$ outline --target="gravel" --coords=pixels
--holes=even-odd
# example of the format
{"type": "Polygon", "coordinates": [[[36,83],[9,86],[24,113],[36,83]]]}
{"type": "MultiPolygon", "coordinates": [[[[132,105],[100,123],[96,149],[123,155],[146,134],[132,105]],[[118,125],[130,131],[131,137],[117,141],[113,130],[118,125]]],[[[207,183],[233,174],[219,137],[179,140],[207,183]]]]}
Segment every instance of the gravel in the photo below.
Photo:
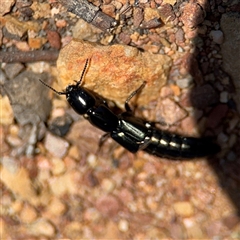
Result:
{"type": "Polygon", "coordinates": [[[120,0],[95,1],[91,3],[97,18],[86,23],[57,2],[49,1],[6,1],[0,7],[1,22],[0,33],[0,54],[1,68],[0,74],[1,90],[0,102],[3,112],[0,117],[1,155],[0,177],[1,181],[1,239],[128,239],[211,239],[240,239],[240,182],[239,171],[240,167],[239,64],[239,4],[235,1],[207,1],[189,2],[170,0],[141,1],[132,2],[120,0]],[[84,84],[104,97],[109,98],[121,107],[126,97],[139,85],[141,74],[148,83],[136,102],[136,115],[155,122],[159,128],[189,136],[214,136],[223,149],[218,155],[193,161],[174,161],[155,157],[141,151],[134,155],[124,150],[108,138],[99,150],[99,139],[103,133],[70,110],[65,99],[48,92],[47,88],[39,84],[39,77],[60,92],[69,83],[79,78],[84,62],[89,55],[84,55],[88,49],[76,47],[69,52],[71,59],[63,48],[85,40],[90,42],[83,46],[93,46],[92,61],[84,79],[84,84]],[[66,122],[66,129],[70,128],[70,132],[54,136],[48,127],[57,122],[55,118],[69,115],[74,121],[71,127],[71,120],[66,122]],[[113,49],[115,45],[123,51],[112,56],[103,51],[113,49]],[[138,57],[138,67],[131,80],[130,68],[138,57]],[[60,65],[55,67],[59,52],[63,57],[60,65]],[[117,25],[105,32],[101,31],[117,21],[117,25]],[[132,52],[130,60],[121,56],[132,52]],[[164,86],[157,85],[160,78],[164,79],[164,86]],[[66,79],[59,78],[59,72],[65,73],[66,79]],[[155,75],[154,70],[161,68],[162,72],[155,75]],[[11,93],[10,102],[6,90],[11,93]],[[165,59],[160,63],[155,60],[165,59]],[[115,87],[115,93],[110,87],[115,87]]]}

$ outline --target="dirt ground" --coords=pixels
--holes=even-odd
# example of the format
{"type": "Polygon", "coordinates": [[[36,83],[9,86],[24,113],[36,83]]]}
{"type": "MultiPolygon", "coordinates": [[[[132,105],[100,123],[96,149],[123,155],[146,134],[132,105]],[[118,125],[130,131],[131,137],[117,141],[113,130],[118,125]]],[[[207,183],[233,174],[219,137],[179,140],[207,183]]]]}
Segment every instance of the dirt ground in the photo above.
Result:
{"type": "Polygon", "coordinates": [[[7,0],[0,7],[0,82],[1,86],[0,107],[1,164],[0,168],[1,186],[1,222],[0,239],[211,239],[240,239],[240,147],[240,83],[239,79],[240,53],[240,3],[236,0],[187,1],[165,0],[109,0],[88,2],[80,0],[61,1],[7,0]],[[221,148],[220,152],[213,156],[184,160],[157,157],[142,151],[133,154],[125,150],[108,137],[99,150],[99,140],[104,133],[93,126],[70,108],[64,96],[58,96],[37,80],[41,80],[58,91],[62,91],[81,75],[86,59],[91,59],[82,85],[107,100],[110,108],[124,111],[124,100],[146,80],[146,85],[141,93],[129,103],[137,116],[156,123],[158,128],[162,128],[172,134],[197,137],[212,136],[221,148]]]}

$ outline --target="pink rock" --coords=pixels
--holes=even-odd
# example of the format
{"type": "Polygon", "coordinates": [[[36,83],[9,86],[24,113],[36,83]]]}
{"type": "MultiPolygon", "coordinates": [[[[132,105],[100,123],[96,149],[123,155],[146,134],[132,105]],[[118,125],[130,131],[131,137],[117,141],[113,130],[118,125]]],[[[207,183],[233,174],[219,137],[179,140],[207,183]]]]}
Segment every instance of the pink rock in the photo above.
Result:
{"type": "Polygon", "coordinates": [[[110,195],[106,195],[99,198],[96,203],[96,207],[99,211],[100,212],[104,215],[109,217],[113,217],[116,216],[120,209],[120,203],[116,197],[110,195]]]}

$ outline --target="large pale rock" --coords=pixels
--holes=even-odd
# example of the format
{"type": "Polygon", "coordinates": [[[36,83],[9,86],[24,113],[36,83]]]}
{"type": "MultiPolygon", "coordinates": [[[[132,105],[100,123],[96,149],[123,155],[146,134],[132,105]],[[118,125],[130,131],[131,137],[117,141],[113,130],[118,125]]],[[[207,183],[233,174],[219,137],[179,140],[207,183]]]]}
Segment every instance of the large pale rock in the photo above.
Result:
{"type": "Polygon", "coordinates": [[[103,46],[88,42],[72,40],[66,47],[61,50],[57,63],[57,67],[59,72],[59,81],[60,85],[58,90],[65,89],[68,84],[73,84],[74,80],[78,80],[85,65],[86,59],[90,59],[90,63],[85,75],[83,82],[83,86],[94,91],[104,98],[111,100],[121,106],[130,94],[135,90],[145,81],[148,83],[141,93],[141,95],[138,99],[138,104],[146,104],[150,101],[157,98],[161,88],[166,82],[171,64],[171,60],[168,56],[151,54],[146,52],[141,52],[135,48],[128,46],[119,45],[103,46]]]}
{"type": "Polygon", "coordinates": [[[240,74],[239,70],[240,64],[240,14],[238,13],[227,13],[222,15],[221,22],[221,27],[224,34],[224,41],[222,45],[221,46],[221,50],[223,58],[223,66],[225,70],[231,77],[234,83],[236,90],[235,98],[234,98],[237,104],[238,111],[240,114],[240,74]]]}

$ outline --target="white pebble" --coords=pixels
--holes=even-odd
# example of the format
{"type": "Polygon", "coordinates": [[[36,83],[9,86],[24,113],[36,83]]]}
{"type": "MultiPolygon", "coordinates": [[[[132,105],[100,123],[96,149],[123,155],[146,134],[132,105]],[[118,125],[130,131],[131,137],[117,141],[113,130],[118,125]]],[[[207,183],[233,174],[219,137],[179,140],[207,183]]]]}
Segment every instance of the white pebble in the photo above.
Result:
{"type": "Polygon", "coordinates": [[[214,42],[218,44],[222,44],[223,42],[223,32],[219,30],[212,30],[210,33],[210,37],[212,38],[214,42]]]}
{"type": "Polygon", "coordinates": [[[127,232],[129,228],[129,223],[125,220],[123,219],[119,221],[118,226],[119,230],[123,232],[127,232]]]}
{"type": "Polygon", "coordinates": [[[220,98],[220,102],[223,103],[227,103],[228,101],[228,92],[224,91],[222,93],[221,91],[220,98]]]}
{"type": "Polygon", "coordinates": [[[90,166],[94,168],[95,166],[96,168],[97,163],[97,159],[95,155],[93,154],[89,154],[88,158],[87,156],[87,161],[90,166]]]}

